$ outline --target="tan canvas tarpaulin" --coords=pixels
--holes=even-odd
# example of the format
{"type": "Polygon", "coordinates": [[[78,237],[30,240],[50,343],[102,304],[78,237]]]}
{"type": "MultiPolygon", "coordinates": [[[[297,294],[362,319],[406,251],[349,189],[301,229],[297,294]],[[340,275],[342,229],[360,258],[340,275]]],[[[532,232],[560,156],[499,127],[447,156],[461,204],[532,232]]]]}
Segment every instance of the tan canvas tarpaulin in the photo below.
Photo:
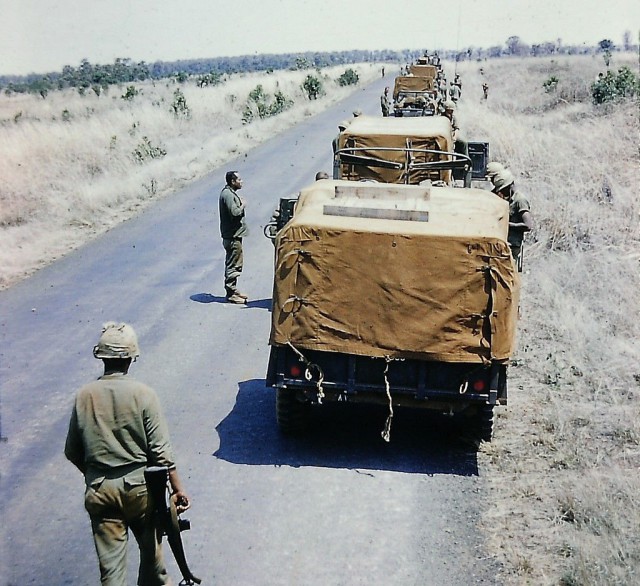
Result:
{"type": "Polygon", "coordinates": [[[411,73],[415,76],[425,77],[435,79],[437,75],[437,69],[434,65],[418,64],[412,64],[409,69],[410,73],[411,73]]]}
{"type": "Polygon", "coordinates": [[[398,96],[399,92],[425,92],[432,91],[436,89],[432,78],[412,76],[400,76],[395,78],[393,95],[393,99],[396,100],[398,96]]]}
{"type": "Polygon", "coordinates": [[[508,205],[496,196],[484,190],[374,184],[324,180],[302,191],[294,217],[277,236],[271,337],[270,344],[292,344],[297,348],[372,356],[409,357],[455,362],[479,362],[508,359],[513,349],[518,297],[518,282],[507,244],[508,205]]]}
{"type": "MultiPolygon", "coordinates": [[[[439,116],[408,118],[360,116],[354,119],[350,125],[339,135],[338,149],[358,149],[354,154],[365,157],[369,157],[405,164],[407,155],[403,150],[410,146],[415,149],[427,149],[448,152],[454,151],[454,145],[450,121],[445,117],[439,116]],[[381,150],[381,148],[395,148],[395,151],[381,150]]],[[[341,175],[343,179],[355,180],[368,179],[389,183],[405,183],[404,169],[388,169],[383,167],[341,164],[341,175]]],[[[424,162],[438,160],[446,160],[448,156],[429,153],[413,154],[414,162],[424,162]]],[[[439,179],[449,183],[451,179],[451,171],[436,172],[431,179],[439,179]]],[[[428,174],[422,172],[412,172],[408,182],[414,184],[425,178],[428,174]]]]}

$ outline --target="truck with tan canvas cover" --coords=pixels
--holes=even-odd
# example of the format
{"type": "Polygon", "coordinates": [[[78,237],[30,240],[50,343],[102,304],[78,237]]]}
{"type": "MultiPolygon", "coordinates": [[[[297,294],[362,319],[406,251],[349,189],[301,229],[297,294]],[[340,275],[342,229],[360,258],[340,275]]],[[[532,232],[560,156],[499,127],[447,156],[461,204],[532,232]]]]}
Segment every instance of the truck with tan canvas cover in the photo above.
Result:
{"type": "Polygon", "coordinates": [[[386,118],[366,116],[359,116],[339,135],[337,148],[334,157],[334,178],[356,181],[366,180],[390,183],[418,184],[424,181],[440,181],[447,185],[452,185],[453,179],[452,170],[466,168],[472,164],[469,158],[460,153],[456,153],[450,120],[443,116],[416,118],[386,118]]]}
{"type": "Polygon", "coordinates": [[[389,406],[383,437],[388,440],[394,406],[410,406],[466,416],[468,429],[485,441],[491,438],[494,406],[507,400],[506,368],[514,346],[519,284],[508,246],[508,204],[487,190],[334,180],[321,180],[302,190],[291,219],[276,235],[274,288],[267,385],[277,388],[277,420],[284,433],[302,431],[310,407],[330,401],[376,403],[389,406]]]}
{"type": "Polygon", "coordinates": [[[435,65],[428,64],[424,62],[424,59],[419,59],[418,62],[409,66],[409,72],[415,76],[436,79],[437,75],[438,69],[435,65]]]}
{"type": "Polygon", "coordinates": [[[393,94],[394,111],[394,115],[398,117],[406,117],[427,116],[436,115],[438,106],[438,95],[437,86],[434,78],[428,77],[421,77],[420,76],[399,76],[395,78],[393,94]]]}

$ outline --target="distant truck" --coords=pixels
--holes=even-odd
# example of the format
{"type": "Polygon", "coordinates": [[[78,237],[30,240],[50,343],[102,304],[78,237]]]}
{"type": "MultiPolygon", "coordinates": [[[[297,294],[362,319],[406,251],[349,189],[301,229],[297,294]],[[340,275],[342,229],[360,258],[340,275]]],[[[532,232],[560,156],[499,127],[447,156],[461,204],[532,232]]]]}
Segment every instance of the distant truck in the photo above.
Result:
{"type": "Polygon", "coordinates": [[[406,76],[399,76],[395,78],[393,94],[394,116],[401,117],[431,116],[438,113],[438,89],[434,78],[430,77],[406,76]]]}
{"type": "MultiPolygon", "coordinates": [[[[487,190],[454,188],[445,181],[437,184],[428,181],[422,185],[372,181],[320,180],[302,190],[297,201],[288,204],[293,214],[275,236],[275,271],[267,385],[276,389],[276,414],[279,427],[286,433],[303,432],[310,408],[332,401],[388,405],[388,416],[382,434],[388,441],[394,406],[404,406],[435,410],[462,418],[469,433],[486,442],[492,438],[494,405],[507,403],[507,364],[513,350],[520,283],[507,245],[508,204],[487,190]]],[[[403,161],[401,166],[375,168],[410,177],[417,168],[403,161]]],[[[384,160],[374,152],[368,155],[376,161],[384,160]]]]}
{"type": "Polygon", "coordinates": [[[480,179],[485,176],[488,153],[488,145],[478,160],[455,151],[455,144],[449,119],[443,116],[419,118],[388,118],[359,116],[339,136],[334,157],[334,179],[344,179],[358,181],[368,180],[390,183],[418,184],[425,181],[439,181],[446,185],[453,185],[456,173],[464,175],[470,166],[474,177],[480,179]]]}
{"type": "Polygon", "coordinates": [[[409,72],[415,76],[423,77],[427,77],[433,79],[437,77],[438,70],[441,68],[431,64],[427,64],[425,59],[418,59],[417,63],[409,65],[409,72]]]}

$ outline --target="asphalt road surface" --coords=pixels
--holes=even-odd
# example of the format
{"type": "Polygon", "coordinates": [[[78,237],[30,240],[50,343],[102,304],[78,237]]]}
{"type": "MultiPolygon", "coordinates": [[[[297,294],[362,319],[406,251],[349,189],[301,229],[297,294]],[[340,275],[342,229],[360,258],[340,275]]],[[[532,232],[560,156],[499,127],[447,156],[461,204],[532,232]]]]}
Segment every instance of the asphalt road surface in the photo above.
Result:
{"type": "MultiPolygon", "coordinates": [[[[482,510],[490,506],[474,450],[459,441],[445,420],[422,413],[397,411],[388,445],[380,437],[387,411],[360,407],[328,408],[318,413],[309,435],[299,440],[282,437],[276,427],[274,391],[265,388],[272,284],[273,247],[261,232],[278,200],[312,182],[317,170],[331,171],[331,143],[339,123],[358,107],[366,114],[379,115],[379,94],[392,80],[390,74],[327,111],[309,119],[156,205],[0,295],[0,404],[1,516],[0,585],[88,585],[100,582],[88,518],[83,508],[83,477],[62,455],[74,392],[102,372],[91,351],[105,320],[129,321],[138,331],[142,354],[130,374],[157,389],[168,420],[180,472],[192,499],[191,530],[183,534],[191,570],[208,585],[453,585],[498,583],[496,567],[486,554],[477,524],[482,510]],[[246,308],[224,303],[222,280],[224,256],[218,229],[217,199],[227,169],[236,169],[242,174],[251,235],[245,240],[245,269],[239,285],[251,298],[246,308]]],[[[138,556],[132,539],[129,558],[130,583],[134,585],[138,556]]],[[[172,559],[169,567],[176,584],[180,576],[172,559]]]]}

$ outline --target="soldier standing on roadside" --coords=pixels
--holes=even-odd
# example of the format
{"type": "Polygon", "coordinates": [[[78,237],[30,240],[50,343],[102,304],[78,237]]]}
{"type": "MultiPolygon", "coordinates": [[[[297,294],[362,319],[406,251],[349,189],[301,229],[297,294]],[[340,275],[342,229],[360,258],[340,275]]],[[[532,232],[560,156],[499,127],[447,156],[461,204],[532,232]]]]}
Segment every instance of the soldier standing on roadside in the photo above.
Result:
{"type": "Polygon", "coordinates": [[[482,84],[483,96],[484,100],[486,100],[488,99],[488,95],[489,87],[487,83],[486,82],[482,84]]]}
{"type": "MultiPolygon", "coordinates": [[[[468,142],[463,137],[460,132],[459,126],[454,111],[456,107],[454,101],[447,101],[443,103],[444,112],[444,116],[450,120],[452,132],[452,137],[454,141],[454,151],[463,155],[468,158],[469,157],[468,142]]],[[[464,179],[464,187],[471,187],[472,175],[472,170],[470,165],[469,168],[465,174],[464,179]]]]}
{"type": "Polygon", "coordinates": [[[388,117],[390,112],[391,104],[389,97],[389,87],[385,87],[384,91],[380,98],[381,106],[382,113],[383,117],[388,117]]]}
{"type": "Polygon", "coordinates": [[[512,173],[508,169],[504,169],[493,176],[491,180],[494,186],[494,192],[509,203],[509,222],[508,243],[514,260],[520,272],[522,268],[522,260],[521,255],[524,238],[525,233],[531,231],[534,226],[534,221],[530,209],[530,204],[526,197],[515,190],[514,183],[515,179],[512,173]]]}
{"type": "Polygon", "coordinates": [[[167,427],[156,393],[149,387],[128,377],[129,366],[139,355],[137,338],[132,326],[110,322],[105,324],[99,340],[93,351],[95,357],[104,360],[104,374],[97,380],[83,387],[76,395],[64,451],[66,456],[86,477],[85,507],[90,516],[95,546],[99,560],[101,583],[113,586],[126,586],[128,529],[133,532],[140,550],[140,560],[137,584],[146,586],[170,584],[155,526],[150,515],[144,469],[148,466],[166,466],[169,470],[169,480],[179,513],[191,506],[176,469],[167,427]]]}
{"type": "Polygon", "coordinates": [[[227,301],[234,304],[246,304],[248,297],[240,292],[237,287],[237,281],[243,269],[243,255],[242,240],[248,233],[245,215],[246,202],[237,192],[242,188],[243,182],[237,171],[228,171],[226,175],[226,185],[220,193],[219,202],[220,228],[224,248],[226,253],[225,262],[224,284],[227,301]]]}

